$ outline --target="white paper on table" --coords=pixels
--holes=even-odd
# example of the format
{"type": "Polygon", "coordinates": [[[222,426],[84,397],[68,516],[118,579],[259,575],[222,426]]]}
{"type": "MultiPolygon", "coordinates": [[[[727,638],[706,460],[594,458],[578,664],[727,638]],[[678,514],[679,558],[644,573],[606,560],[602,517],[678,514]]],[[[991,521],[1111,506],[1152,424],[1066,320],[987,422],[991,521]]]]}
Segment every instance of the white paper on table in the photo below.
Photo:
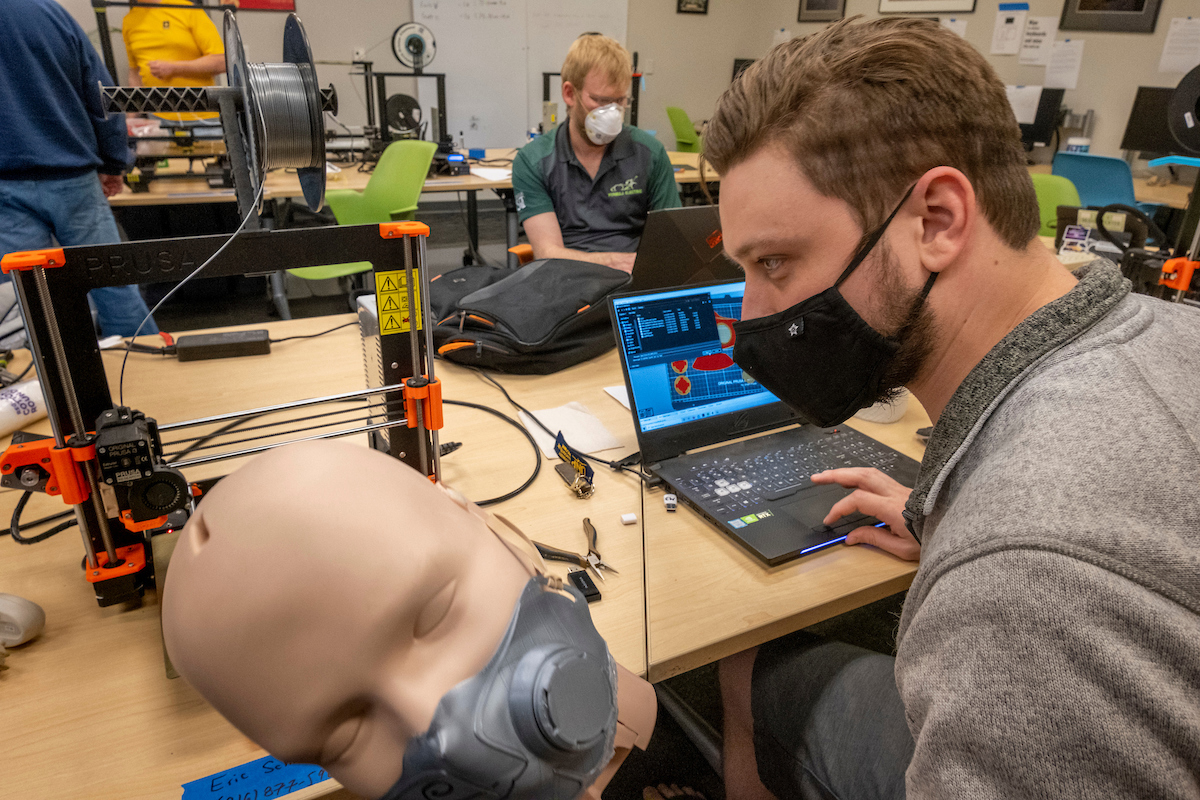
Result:
{"type": "Polygon", "coordinates": [[[1084,39],[1068,39],[1054,42],[1051,58],[1047,65],[1045,74],[1044,85],[1049,88],[1076,89],[1082,62],[1084,45],[1084,39]]]}
{"type": "Polygon", "coordinates": [[[1005,89],[1009,103],[1013,110],[1019,124],[1034,124],[1043,86],[1018,86],[1006,85],[1005,89]]]}
{"type": "MultiPolygon", "coordinates": [[[[588,454],[621,447],[620,443],[586,407],[576,401],[560,407],[533,411],[533,415],[549,430],[561,433],[572,448],[588,454]]],[[[548,458],[556,458],[554,437],[548,434],[524,412],[518,412],[518,416],[548,458]]]]}
{"type": "Polygon", "coordinates": [[[947,28],[963,38],[966,38],[967,26],[968,19],[963,18],[958,18],[940,17],[940,23],[943,27],[947,28]]]}
{"type": "Polygon", "coordinates": [[[481,178],[485,180],[498,182],[511,180],[512,174],[511,168],[488,167],[476,166],[472,165],[470,169],[471,174],[481,178]]]}
{"type": "Polygon", "coordinates": [[[1200,17],[1189,17],[1185,18],[1172,18],[1158,68],[1158,72],[1188,72],[1200,63],[1200,17]]]}
{"type": "Polygon", "coordinates": [[[1028,7],[1028,3],[1001,3],[996,17],[990,53],[998,55],[1016,55],[1020,52],[1022,34],[1024,30],[1028,7]]]}
{"type": "Polygon", "coordinates": [[[1029,65],[1046,65],[1049,61],[1052,51],[1052,46],[1058,31],[1059,17],[1047,16],[1045,17],[1027,17],[1019,57],[1019,63],[1029,65]]]}
{"type": "Polygon", "coordinates": [[[603,390],[628,410],[632,410],[626,386],[622,384],[613,386],[605,387],[603,390]]]}

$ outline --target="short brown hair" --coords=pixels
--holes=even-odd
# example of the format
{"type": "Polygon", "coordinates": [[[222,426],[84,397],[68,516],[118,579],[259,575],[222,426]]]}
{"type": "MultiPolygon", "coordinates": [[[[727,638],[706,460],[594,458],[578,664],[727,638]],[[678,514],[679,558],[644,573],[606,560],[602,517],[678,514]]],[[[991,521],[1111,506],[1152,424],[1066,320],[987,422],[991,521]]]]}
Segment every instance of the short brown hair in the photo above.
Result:
{"type": "Polygon", "coordinates": [[[616,40],[600,34],[589,33],[581,36],[572,43],[561,69],[561,81],[570,83],[578,89],[582,89],[587,76],[594,68],[598,68],[614,84],[632,81],[632,60],[628,51],[616,40]]]}
{"type": "Polygon", "coordinates": [[[979,52],[959,36],[935,22],[917,19],[880,19],[862,22],[852,17],[812,36],[783,43],[743,72],[719,100],[704,136],[704,157],[722,174],[744,160],[767,142],[785,146],[818,192],[847,202],[867,232],[881,223],[907,188],[929,169],[944,165],[960,169],[972,183],[983,215],[1007,246],[1024,250],[1040,226],[1037,201],[1026,165],[1018,125],[1006,97],[1004,85],[979,52]]]}

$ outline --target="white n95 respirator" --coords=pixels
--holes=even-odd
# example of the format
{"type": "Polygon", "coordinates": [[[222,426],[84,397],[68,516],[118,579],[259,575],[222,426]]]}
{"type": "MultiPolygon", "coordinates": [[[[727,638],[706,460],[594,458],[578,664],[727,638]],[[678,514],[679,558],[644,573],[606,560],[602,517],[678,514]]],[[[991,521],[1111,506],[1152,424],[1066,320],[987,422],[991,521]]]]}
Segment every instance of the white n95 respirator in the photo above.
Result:
{"type": "Polygon", "coordinates": [[[612,141],[619,135],[623,126],[624,112],[622,107],[614,102],[599,107],[589,112],[585,120],[585,131],[589,139],[596,145],[605,145],[612,141]]]}

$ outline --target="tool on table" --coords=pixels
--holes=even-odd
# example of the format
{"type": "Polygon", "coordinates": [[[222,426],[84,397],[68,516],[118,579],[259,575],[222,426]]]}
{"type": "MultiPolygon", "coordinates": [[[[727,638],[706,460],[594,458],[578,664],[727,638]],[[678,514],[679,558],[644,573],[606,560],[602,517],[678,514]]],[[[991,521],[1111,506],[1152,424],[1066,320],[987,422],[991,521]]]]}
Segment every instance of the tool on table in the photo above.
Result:
{"type": "Polygon", "coordinates": [[[555,441],[555,451],[563,463],[556,465],[555,470],[577,497],[585,500],[594,494],[594,470],[586,461],[584,455],[567,444],[561,430],[557,435],[555,441]]]}
{"type": "Polygon", "coordinates": [[[597,549],[597,531],[586,517],[583,521],[584,531],[588,541],[589,550],[585,556],[572,552],[550,547],[540,543],[534,542],[539,552],[546,560],[563,562],[577,565],[586,569],[591,569],[600,580],[604,581],[603,569],[618,575],[619,571],[604,561],[597,549]]]}

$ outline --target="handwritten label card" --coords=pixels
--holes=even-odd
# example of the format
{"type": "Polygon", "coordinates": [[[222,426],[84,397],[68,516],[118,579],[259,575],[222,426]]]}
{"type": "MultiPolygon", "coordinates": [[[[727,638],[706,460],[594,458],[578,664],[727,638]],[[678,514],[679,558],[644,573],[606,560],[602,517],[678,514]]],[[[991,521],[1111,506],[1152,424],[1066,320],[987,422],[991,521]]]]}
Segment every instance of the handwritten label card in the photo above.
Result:
{"type": "Polygon", "coordinates": [[[183,785],[183,800],[272,800],[323,782],[331,779],[325,770],[319,766],[307,764],[286,764],[275,758],[268,756],[183,785]]]}

